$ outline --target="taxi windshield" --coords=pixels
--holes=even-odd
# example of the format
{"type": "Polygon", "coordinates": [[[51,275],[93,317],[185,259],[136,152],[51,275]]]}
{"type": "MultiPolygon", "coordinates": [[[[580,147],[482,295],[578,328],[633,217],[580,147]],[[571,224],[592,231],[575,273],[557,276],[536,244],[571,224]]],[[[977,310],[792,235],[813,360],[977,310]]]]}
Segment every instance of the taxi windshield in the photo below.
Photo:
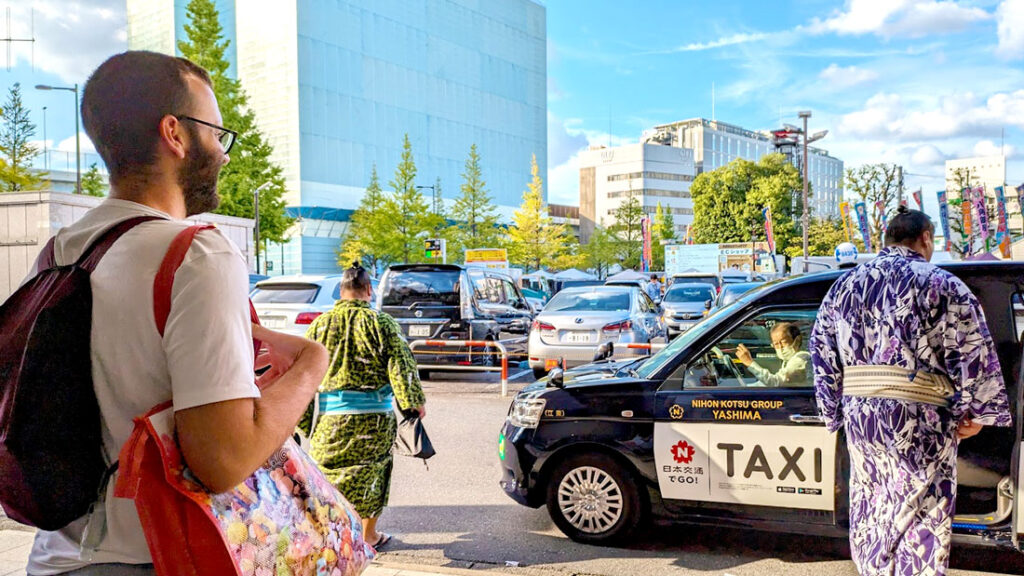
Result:
{"type": "Polygon", "coordinates": [[[742,305],[741,300],[737,301],[719,309],[675,338],[664,348],[639,365],[635,369],[638,377],[644,379],[652,378],[682,350],[689,346],[721,321],[721,319],[730,316],[735,309],[742,305]]]}

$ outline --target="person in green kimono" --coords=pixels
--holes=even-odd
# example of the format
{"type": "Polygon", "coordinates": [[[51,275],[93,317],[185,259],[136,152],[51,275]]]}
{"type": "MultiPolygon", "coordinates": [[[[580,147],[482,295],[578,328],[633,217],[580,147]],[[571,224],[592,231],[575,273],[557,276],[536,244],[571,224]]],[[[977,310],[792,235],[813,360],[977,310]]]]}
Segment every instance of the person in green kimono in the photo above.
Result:
{"type": "Polygon", "coordinates": [[[310,453],[327,477],[351,503],[362,518],[365,540],[378,549],[390,540],[391,535],[376,530],[377,519],[387,504],[393,465],[392,447],[396,436],[397,422],[393,407],[395,401],[401,411],[417,411],[421,418],[425,417],[425,398],[417,373],[415,361],[396,321],[389,315],[373,310],[370,305],[373,296],[370,275],[358,263],[343,273],[340,298],[332,310],[319,316],[307,331],[306,337],[325,346],[330,356],[330,366],[318,390],[318,394],[299,426],[310,437],[310,453]]]}

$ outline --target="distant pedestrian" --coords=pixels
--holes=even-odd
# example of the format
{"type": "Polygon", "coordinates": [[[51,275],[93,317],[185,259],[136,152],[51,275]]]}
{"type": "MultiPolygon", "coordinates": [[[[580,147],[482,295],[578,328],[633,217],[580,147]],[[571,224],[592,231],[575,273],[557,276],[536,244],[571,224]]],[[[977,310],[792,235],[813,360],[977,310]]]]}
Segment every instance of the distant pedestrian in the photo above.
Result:
{"type": "Polygon", "coordinates": [[[373,310],[370,305],[373,295],[370,275],[357,264],[344,272],[341,283],[341,297],[332,310],[317,318],[307,332],[307,337],[326,346],[331,358],[330,367],[320,386],[315,406],[308,410],[300,425],[310,436],[311,454],[328,478],[353,505],[362,518],[365,541],[378,548],[388,543],[392,535],[377,531],[376,522],[388,502],[393,464],[392,447],[396,438],[397,422],[393,407],[395,401],[401,411],[418,411],[421,418],[425,417],[425,398],[417,373],[415,361],[397,323],[391,316],[373,310]]]}
{"type": "MultiPolygon", "coordinates": [[[[133,418],[170,399],[173,404],[178,442],[191,473],[212,491],[226,491],[245,479],[278,450],[307,405],[328,364],[325,350],[313,342],[255,327],[250,323],[247,265],[237,246],[217,229],[198,233],[174,276],[170,310],[162,338],[154,321],[154,279],[173,238],[191,224],[184,219],[218,207],[217,179],[235,135],[221,125],[222,121],[208,73],[190,61],[152,52],[129,51],[109,58],[93,73],[84,87],[81,110],[85,129],[110,172],[110,197],[55,236],[54,254],[57,265],[71,264],[102,234],[119,223],[139,217],[155,217],[127,231],[102,258],[90,277],[93,299],[91,348],[93,384],[100,411],[104,452],[109,462],[117,461],[120,450],[133,431],[133,418]],[[254,336],[263,341],[277,362],[262,379],[271,386],[262,397],[254,376],[254,336]]],[[[29,575],[99,575],[154,574],[151,555],[133,500],[112,497],[116,473],[95,505],[95,511],[57,531],[38,531],[26,569],[29,575]],[[83,534],[94,542],[83,549],[83,534]]]]}
{"type": "Polygon", "coordinates": [[[660,283],[657,276],[652,274],[645,288],[647,295],[656,302],[660,302],[662,296],[660,283]]]}
{"type": "Polygon", "coordinates": [[[957,441],[977,434],[983,425],[1010,426],[1011,416],[998,358],[979,302],[961,280],[929,263],[934,250],[934,228],[925,213],[900,207],[885,233],[886,246],[875,259],[854,268],[836,282],[823,301],[812,333],[811,347],[817,403],[830,432],[844,426],[851,462],[850,497],[850,541],[853,560],[862,575],[945,574],[948,566],[956,491],[957,441]]]}

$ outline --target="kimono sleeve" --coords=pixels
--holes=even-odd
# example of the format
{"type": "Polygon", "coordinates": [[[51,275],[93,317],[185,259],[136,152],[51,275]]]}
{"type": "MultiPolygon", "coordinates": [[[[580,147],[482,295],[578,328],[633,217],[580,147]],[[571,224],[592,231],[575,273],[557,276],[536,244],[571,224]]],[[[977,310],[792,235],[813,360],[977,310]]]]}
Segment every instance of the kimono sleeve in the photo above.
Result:
{"type": "Polygon", "coordinates": [[[391,317],[381,313],[378,317],[385,357],[387,361],[388,378],[400,410],[409,410],[425,404],[425,398],[419,378],[415,360],[408,346],[401,335],[399,326],[391,317]]]}
{"type": "Polygon", "coordinates": [[[1004,385],[1000,363],[981,306],[974,294],[958,279],[950,277],[945,284],[946,310],[940,326],[945,368],[953,382],[956,392],[953,399],[952,412],[958,419],[966,417],[980,424],[996,426],[1011,426],[1008,397],[1004,385]]]}
{"type": "Polygon", "coordinates": [[[819,413],[824,419],[830,433],[843,426],[841,410],[843,387],[843,369],[840,357],[840,350],[836,333],[835,292],[838,282],[827,294],[820,307],[812,332],[810,342],[811,361],[813,366],[815,395],[819,413]]]}

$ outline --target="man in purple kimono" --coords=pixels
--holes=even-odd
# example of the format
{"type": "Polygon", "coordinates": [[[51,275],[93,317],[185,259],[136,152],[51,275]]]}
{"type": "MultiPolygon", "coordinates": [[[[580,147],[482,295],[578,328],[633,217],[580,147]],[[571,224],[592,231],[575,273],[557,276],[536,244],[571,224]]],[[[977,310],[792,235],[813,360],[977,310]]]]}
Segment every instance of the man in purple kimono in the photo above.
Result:
{"type": "Polygon", "coordinates": [[[934,227],[924,213],[902,207],[887,227],[885,247],[875,259],[848,272],[835,283],[821,305],[810,343],[818,408],[831,432],[844,426],[851,462],[850,495],[850,540],[852,557],[861,575],[944,575],[948,567],[956,489],[957,440],[976,435],[984,425],[1011,426],[1011,416],[998,358],[979,302],[962,281],[929,263],[934,249],[934,227]]]}

